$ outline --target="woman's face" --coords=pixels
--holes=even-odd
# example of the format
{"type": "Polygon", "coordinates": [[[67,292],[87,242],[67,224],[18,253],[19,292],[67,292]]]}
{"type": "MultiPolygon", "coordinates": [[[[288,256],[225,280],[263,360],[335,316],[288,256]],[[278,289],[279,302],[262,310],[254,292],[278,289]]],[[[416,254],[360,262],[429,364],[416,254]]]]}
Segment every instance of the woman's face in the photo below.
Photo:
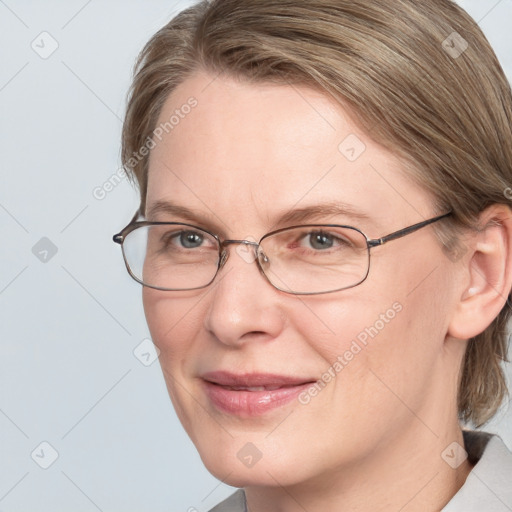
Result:
{"type": "MultiPolygon", "coordinates": [[[[231,485],[290,485],[390,455],[389,450],[405,439],[427,439],[445,422],[456,392],[456,357],[444,344],[454,297],[452,282],[453,263],[444,256],[430,226],[415,233],[372,250],[369,277],[357,287],[321,295],[291,295],[273,288],[241,245],[228,245],[228,260],[209,287],[193,291],[167,292],[144,288],[143,297],[146,316],[153,340],[160,350],[160,361],[172,401],[181,421],[210,471],[231,485]]],[[[149,220],[187,222],[218,234],[223,239],[258,240],[269,231],[295,224],[329,223],[355,226],[374,239],[436,215],[430,196],[403,175],[400,161],[361,132],[342,108],[320,93],[304,87],[240,83],[198,72],[177,88],[167,100],[157,125],[173,119],[151,152],[146,214],[149,220]]]]}

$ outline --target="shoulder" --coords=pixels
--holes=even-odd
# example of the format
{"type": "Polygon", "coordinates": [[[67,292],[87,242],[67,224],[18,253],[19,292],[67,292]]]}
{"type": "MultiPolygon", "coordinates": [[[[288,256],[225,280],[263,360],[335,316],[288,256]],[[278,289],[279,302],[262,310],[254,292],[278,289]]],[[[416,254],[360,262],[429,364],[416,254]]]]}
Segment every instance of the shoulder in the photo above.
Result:
{"type": "Polygon", "coordinates": [[[247,512],[245,496],[244,490],[240,489],[225,500],[209,511],[211,512],[247,512]]]}
{"type": "Polygon", "coordinates": [[[462,487],[459,491],[445,507],[442,512],[456,512],[460,511],[469,512],[485,510],[487,512],[504,512],[512,510],[512,454],[502,440],[498,436],[476,431],[464,431],[464,438],[465,446],[470,462],[475,464],[462,487]]]}

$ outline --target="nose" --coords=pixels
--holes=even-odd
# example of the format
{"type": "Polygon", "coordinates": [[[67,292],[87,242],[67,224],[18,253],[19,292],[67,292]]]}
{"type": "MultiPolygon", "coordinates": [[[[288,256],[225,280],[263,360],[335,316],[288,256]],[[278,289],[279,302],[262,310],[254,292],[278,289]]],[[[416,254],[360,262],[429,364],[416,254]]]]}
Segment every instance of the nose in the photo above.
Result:
{"type": "Polygon", "coordinates": [[[274,288],[266,279],[261,271],[257,261],[257,243],[245,240],[227,240],[223,244],[225,248],[221,257],[220,269],[207,300],[209,301],[204,321],[206,330],[212,334],[218,341],[227,345],[237,346],[250,341],[267,341],[277,338],[283,329],[285,320],[281,304],[284,299],[283,294],[274,288]]]}
{"type": "Polygon", "coordinates": [[[257,260],[257,256],[259,245],[257,242],[246,240],[225,240],[220,244],[223,249],[221,256],[219,267],[222,268],[226,262],[229,256],[229,252],[225,248],[230,245],[236,244],[240,246],[237,249],[238,254],[245,258],[246,260],[255,259],[257,260]],[[242,256],[243,253],[247,256],[242,256]]]}

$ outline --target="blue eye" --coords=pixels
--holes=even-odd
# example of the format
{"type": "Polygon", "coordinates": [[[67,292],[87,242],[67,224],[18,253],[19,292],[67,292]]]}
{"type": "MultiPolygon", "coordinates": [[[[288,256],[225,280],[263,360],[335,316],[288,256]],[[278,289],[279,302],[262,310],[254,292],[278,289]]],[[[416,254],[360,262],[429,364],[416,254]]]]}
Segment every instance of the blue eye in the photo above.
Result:
{"type": "Polygon", "coordinates": [[[318,250],[323,250],[332,248],[334,244],[334,236],[321,232],[314,232],[309,234],[309,243],[312,248],[318,250]]]}
{"type": "Polygon", "coordinates": [[[204,241],[204,237],[198,233],[193,231],[184,231],[179,234],[179,241],[182,246],[189,249],[200,247],[204,241]]]}

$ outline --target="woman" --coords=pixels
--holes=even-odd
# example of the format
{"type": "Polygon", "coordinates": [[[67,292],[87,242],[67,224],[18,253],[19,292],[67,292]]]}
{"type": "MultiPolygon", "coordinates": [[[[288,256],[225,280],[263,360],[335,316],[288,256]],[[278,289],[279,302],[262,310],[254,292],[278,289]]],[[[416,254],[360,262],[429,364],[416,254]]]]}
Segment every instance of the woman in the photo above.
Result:
{"type": "Polygon", "coordinates": [[[133,220],[117,237],[131,276],[142,283],[145,312],[175,410],[209,471],[224,482],[242,489],[213,511],[359,510],[364,511],[511,510],[512,455],[498,437],[461,429],[464,424],[482,425],[493,416],[507,391],[500,363],[505,359],[512,278],[512,224],[509,193],[512,177],[512,100],[510,87],[489,44],[472,18],[449,0],[213,0],[183,11],[149,41],[138,60],[123,132],[123,164],[141,188],[141,208],[133,220]]]}

